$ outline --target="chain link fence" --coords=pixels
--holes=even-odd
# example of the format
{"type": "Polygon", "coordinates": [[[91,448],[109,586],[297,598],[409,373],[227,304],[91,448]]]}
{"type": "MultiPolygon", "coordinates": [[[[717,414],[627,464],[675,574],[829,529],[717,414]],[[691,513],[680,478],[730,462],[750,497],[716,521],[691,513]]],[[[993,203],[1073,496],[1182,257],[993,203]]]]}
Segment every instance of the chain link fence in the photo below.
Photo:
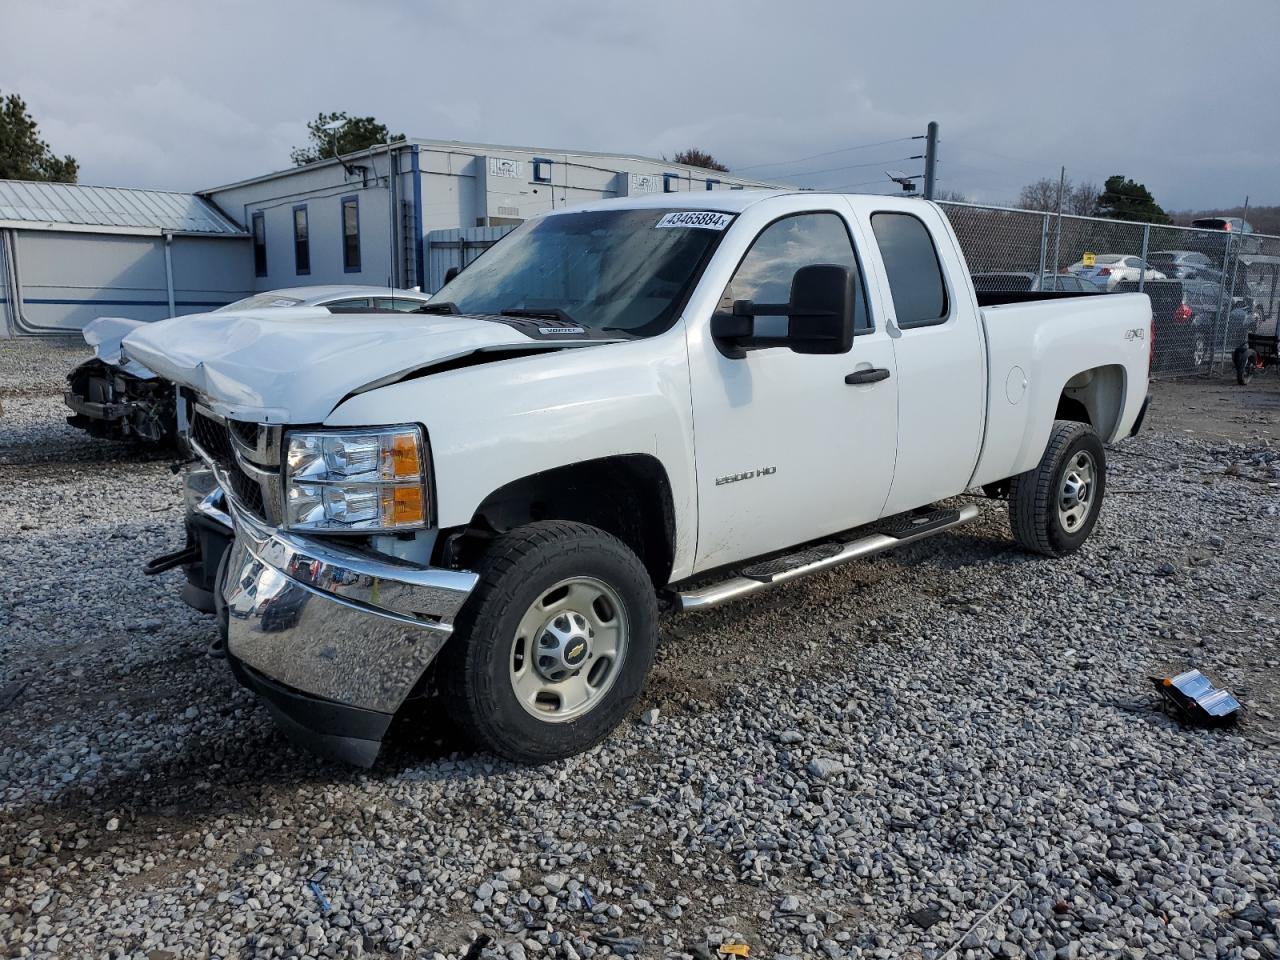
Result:
{"type": "Polygon", "coordinates": [[[1252,332],[1274,337],[1280,308],[1280,236],[1158,225],[943,201],[942,206],[958,236],[978,291],[1048,291],[1082,293],[1145,292],[1151,299],[1156,330],[1152,376],[1209,375],[1231,370],[1235,351],[1252,332]]]}

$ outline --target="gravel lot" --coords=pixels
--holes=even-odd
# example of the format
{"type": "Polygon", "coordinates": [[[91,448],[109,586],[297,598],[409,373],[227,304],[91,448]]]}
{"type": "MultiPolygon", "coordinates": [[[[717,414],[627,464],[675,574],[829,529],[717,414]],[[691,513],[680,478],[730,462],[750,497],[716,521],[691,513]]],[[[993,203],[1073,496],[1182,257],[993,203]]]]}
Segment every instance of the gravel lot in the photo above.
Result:
{"type": "Polygon", "coordinates": [[[177,601],[180,573],[144,578],[139,566],[180,539],[179,481],[165,460],[83,436],[62,424],[61,379],[83,348],[21,341],[0,344],[0,572],[0,955],[81,957],[461,956],[481,933],[494,938],[486,957],[712,956],[727,939],[750,943],[752,957],[1280,957],[1280,380],[1270,373],[1247,391],[1223,383],[1159,384],[1151,432],[1112,451],[1108,505],[1091,543],[1068,560],[1033,559],[1013,549],[1000,504],[965,530],[720,611],[669,618],[643,712],[590,754],[541,768],[518,768],[437,738],[406,736],[367,774],[326,763],[290,746],[207,648],[215,627],[177,601]],[[1246,703],[1246,719],[1231,732],[1185,729],[1159,711],[1147,675],[1197,665],[1246,703]]]}

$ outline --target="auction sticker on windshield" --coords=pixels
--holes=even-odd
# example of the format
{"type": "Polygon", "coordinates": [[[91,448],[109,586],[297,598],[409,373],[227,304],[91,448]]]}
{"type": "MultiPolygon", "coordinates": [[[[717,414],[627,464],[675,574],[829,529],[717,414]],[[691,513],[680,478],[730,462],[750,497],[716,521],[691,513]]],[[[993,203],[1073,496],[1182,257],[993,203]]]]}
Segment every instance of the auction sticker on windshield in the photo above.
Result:
{"type": "Polygon", "coordinates": [[[727,213],[704,211],[682,211],[665,214],[655,226],[659,228],[700,228],[721,231],[725,229],[732,220],[732,215],[727,213]]]}

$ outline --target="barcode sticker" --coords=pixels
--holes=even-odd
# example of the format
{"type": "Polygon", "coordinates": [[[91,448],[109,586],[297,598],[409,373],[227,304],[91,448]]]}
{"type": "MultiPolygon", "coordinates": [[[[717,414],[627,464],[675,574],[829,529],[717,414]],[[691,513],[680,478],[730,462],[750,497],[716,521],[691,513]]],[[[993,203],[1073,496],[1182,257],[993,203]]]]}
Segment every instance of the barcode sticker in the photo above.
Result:
{"type": "Polygon", "coordinates": [[[727,213],[706,211],[681,211],[665,214],[657,224],[655,228],[694,228],[709,229],[719,231],[724,230],[732,220],[732,215],[727,213]]]}

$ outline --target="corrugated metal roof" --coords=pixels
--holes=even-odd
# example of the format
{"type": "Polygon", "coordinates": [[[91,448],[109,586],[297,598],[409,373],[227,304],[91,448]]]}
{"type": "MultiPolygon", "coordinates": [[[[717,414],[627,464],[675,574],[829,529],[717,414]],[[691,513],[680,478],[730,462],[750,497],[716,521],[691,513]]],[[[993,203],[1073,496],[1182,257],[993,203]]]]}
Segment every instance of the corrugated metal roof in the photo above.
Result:
{"type": "Polygon", "coordinates": [[[172,232],[239,236],[245,233],[202,198],[189,194],[151,190],[9,180],[0,180],[0,221],[52,230],[99,228],[99,232],[153,233],[172,232]]]}

